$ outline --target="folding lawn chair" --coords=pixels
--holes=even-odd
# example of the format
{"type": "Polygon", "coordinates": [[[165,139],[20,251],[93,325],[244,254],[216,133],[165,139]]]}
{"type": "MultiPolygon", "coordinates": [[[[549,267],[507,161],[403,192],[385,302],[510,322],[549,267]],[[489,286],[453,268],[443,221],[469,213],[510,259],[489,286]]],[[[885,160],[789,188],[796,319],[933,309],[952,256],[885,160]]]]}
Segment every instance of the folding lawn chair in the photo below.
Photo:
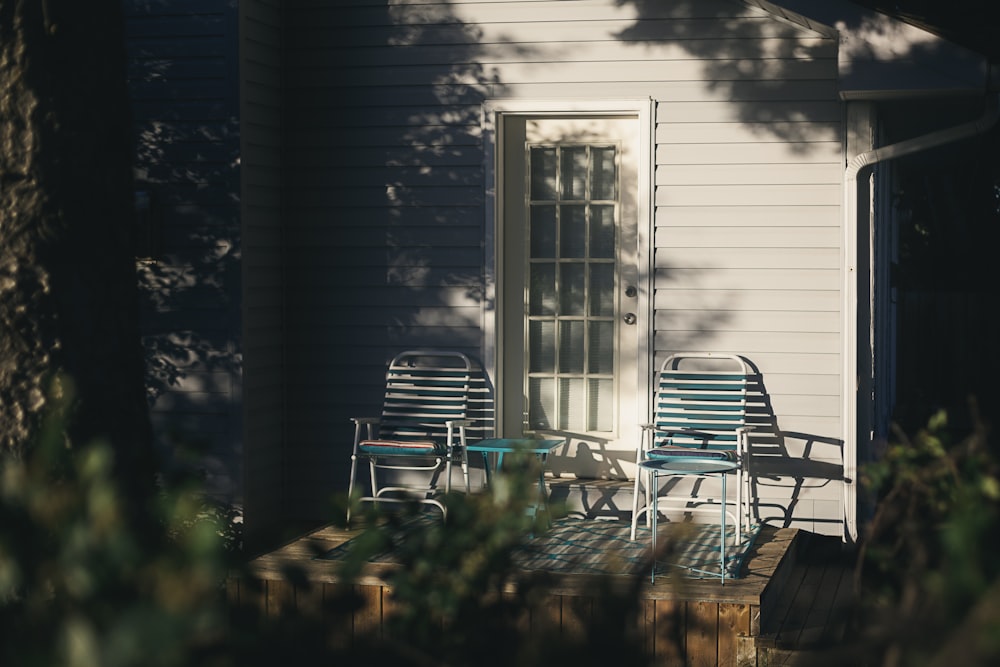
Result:
{"type": "MultiPolygon", "coordinates": [[[[639,517],[644,514],[649,525],[652,493],[664,493],[647,480],[642,494],[643,471],[638,465],[647,460],[676,460],[685,458],[730,461],[736,463],[736,525],[741,535],[749,529],[752,506],[749,467],[751,426],[747,424],[747,387],[751,373],[748,363],[738,355],[709,353],[680,353],[668,357],[661,366],[656,383],[652,423],[643,425],[642,441],[637,451],[637,465],[633,502],[631,536],[634,541],[639,517]],[[639,507],[641,497],[645,498],[645,507],[639,507]]],[[[699,498],[696,494],[701,487],[696,483],[691,494],[657,496],[657,505],[671,507],[687,512],[718,511],[718,504],[709,498],[699,498]]]]}
{"type": "MultiPolygon", "coordinates": [[[[381,418],[354,418],[355,432],[348,497],[353,498],[359,460],[368,462],[371,493],[359,499],[364,502],[418,502],[436,506],[445,514],[445,507],[438,498],[439,477],[443,473],[445,492],[450,492],[452,465],[456,462],[462,466],[466,492],[470,491],[466,450],[466,432],[472,362],[465,354],[444,350],[410,350],[397,355],[389,364],[386,377],[386,387],[381,418]],[[381,486],[379,477],[392,476],[381,486]]],[[[350,523],[350,508],[346,520],[350,523]]]]}

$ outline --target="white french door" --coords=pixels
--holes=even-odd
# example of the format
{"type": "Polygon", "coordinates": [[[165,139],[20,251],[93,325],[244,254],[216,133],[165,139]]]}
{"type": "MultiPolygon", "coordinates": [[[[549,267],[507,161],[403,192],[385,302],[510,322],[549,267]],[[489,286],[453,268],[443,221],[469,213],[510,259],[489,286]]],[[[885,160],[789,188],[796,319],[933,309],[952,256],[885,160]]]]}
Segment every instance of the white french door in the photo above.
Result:
{"type": "Polygon", "coordinates": [[[639,394],[648,388],[640,378],[640,338],[648,325],[644,316],[647,290],[641,284],[638,224],[639,121],[637,117],[590,115],[543,116],[515,115],[503,119],[501,162],[502,213],[499,224],[501,252],[498,270],[500,319],[499,344],[501,434],[508,436],[558,433],[570,439],[570,444],[548,462],[553,472],[591,478],[618,478],[630,476],[643,412],[639,394]]]}

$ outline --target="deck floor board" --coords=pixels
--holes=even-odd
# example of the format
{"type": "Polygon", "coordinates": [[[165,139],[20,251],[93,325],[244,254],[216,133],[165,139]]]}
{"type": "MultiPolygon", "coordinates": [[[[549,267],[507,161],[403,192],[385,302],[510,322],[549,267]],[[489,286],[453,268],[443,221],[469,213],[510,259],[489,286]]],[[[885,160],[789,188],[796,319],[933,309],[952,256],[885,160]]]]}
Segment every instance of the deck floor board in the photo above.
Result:
{"type": "Polygon", "coordinates": [[[853,597],[853,573],[848,554],[839,553],[840,545],[830,538],[810,535],[796,557],[794,569],[787,584],[776,602],[775,612],[770,616],[772,623],[764,628],[758,640],[758,646],[788,650],[804,650],[836,645],[844,639],[853,597]]]}
{"type": "MultiPolygon", "coordinates": [[[[727,579],[724,586],[715,578],[700,579],[680,577],[658,576],[655,584],[645,584],[642,594],[648,599],[678,599],[740,604],[759,605],[763,594],[772,583],[776,570],[781,564],[797,533],[795,529],[779,529],[765,526],[748,556],[743,577],[736,579],[727,579]]],[[[247,565],[250,575],[263,580],[282,579],[291,568],[298,569],[309,581],[321,583],[339,583],[335,562],[316,557],[360,535],[362,528],[348,530],[328,525],[254,559],[247,565]]],[[[555,579],[552,589],[555,594],[580,595],[592,590],[596,579],[608,575],[574,574],[562,574],[555,579]]],[[[389,575],[398,568],[397,564],[371,562],[365,566],[355,584],[385,584],[389,575]]],[[[623,577],[623,585],[627,585],[627,578],[623,577]]]]}

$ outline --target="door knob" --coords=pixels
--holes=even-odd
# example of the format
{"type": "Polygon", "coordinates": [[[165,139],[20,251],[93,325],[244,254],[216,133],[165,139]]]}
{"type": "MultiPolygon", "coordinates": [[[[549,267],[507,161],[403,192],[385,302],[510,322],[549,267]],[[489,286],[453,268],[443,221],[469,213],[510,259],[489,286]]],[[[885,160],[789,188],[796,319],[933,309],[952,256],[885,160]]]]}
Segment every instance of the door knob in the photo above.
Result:
{"type": "Polygon", "coordinates": [[[628,313],[623,316],[623,320],[625,324],[630,325],[634,325],[637,319],[636,315],[633,313],[628,313]]]}

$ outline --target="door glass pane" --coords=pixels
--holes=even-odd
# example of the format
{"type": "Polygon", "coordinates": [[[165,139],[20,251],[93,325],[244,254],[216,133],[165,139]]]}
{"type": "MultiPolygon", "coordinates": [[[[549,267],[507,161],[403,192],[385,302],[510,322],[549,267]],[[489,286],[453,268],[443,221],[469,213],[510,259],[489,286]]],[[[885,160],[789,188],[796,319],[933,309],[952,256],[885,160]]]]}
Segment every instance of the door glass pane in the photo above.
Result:
{"type": "Polygon", "coordinates": [[[585,312],[585,279],[586,267],[585,263],[562,263],[560,267],[559,295],[560,307],[560,315],[567,316],[583,316],[585,312]]]}
{"type": "Polygon", "coordinates": [[[529,372],[553,373],[555,369],[555,338],[554,333],[555,323],[551,320],[532,320],[529,324],[529,335],[531,342],[529,358],[529,372]]]}
{"type": "Polygon", "coordinates": [[[589,383],[588,402],[588,429],[592,431],[613,431],[613,421],[614,410],[613,381],[609,379],[591,379],[589,383]]]}
{"type": "Polygon", "coordinates": [[[535,263],[530,266],[529,287],[529,298],[528,311],[529,315],[554,315],[556,311],[555,264],[551,263],[535,263]]]}
{"type": "Polygon", "coordinates": [[[590,257],[599,258],[613,258],[615,251],[615,222],[614,215],[615,205],[592,205],[591,210],[591,221],[589,234],[590,238],[590,257]]]}
{"type": "Polygon", "coordinates": [[[616,317],[616,228],[618,212],[617,150],[614,146],[570,144],[530,146],[527,253],[528,285],[526,313],[529,318],[525,343],[526,383],[529,427],[533,429],[562,429],[609,432],[614,431],[614,397],[616,317]]]}
{"type": "Polygon", "coordinates": [[[604,317],[614,317],[614,292],[615,288],[614,273],[614,265],[610,263],[591,263],[590,268],[589,301],[590,307],[589,312],[590,316],[604,317]]]}
{"type": "Polygon", "coordinates": [[[589,373],[608,374],[613,373],[614,349],[614,320],[594,321],[589,323],[588,368],[589,373]]]}
{"type": "Polygon", "coordinates": [[[616,186],[617,179],[615,163],[616,149],[612,147],[593,147],[592,152],[593,169],[591,179],[591,199],[600,200],[615,200],[616,186]]]}
{"type": "Polygon", "coordinates": [[[532,258],[556,258],[556,207],[552,205],[531,205],[530,210],[530,253],[532,258]]]}
{"type": "Polygon", "coordinates": [[[587,155],[588,149],[585,145],[576,147],[561,147],[561,171],[560,175],[561,189],[561,198],[565,200],[581,200],[586,198],[586,189],[588,160],[587,155]]]}
{"type": "Polygon", "coordinates": [[[565,205],[560,207],[560,225],[560,253],[562,258],[584,258],[586,251],[586,221],[587,205],[565,205]]]}
{"type": "Polygon", "coordinates": [[[559,383],[559,416],[560,428],[567,430],[584,430],[586,425],[586,413],[587,401],[584,391],[585,381],[581,378],[562,378],[559,383]]]}
{"type": "Polygon", "coordinates": [[[585,361],[584,352],[584,340],[585,322],[581,320],[561,320],[559,324],[559,373],[583,373],[585,361]]]}
{"type": "Polygon", "coordinates": [[[543,200],[554,200],[556,196],[556,180],[557,174],[556,169],[557,151],[555,147],[535,147],[530,150],[531,168],[530,191],[529,198],[536,201],[543,200]]]}
{"type": "Polygon", "coordinates": [[[529,427],[533,429],[551,429],[557,426],[551,421],[555,414],[555,402],[554,379],[550,377],[531,377],[528,384],[529,404],[528,413],[529,427]]]}

